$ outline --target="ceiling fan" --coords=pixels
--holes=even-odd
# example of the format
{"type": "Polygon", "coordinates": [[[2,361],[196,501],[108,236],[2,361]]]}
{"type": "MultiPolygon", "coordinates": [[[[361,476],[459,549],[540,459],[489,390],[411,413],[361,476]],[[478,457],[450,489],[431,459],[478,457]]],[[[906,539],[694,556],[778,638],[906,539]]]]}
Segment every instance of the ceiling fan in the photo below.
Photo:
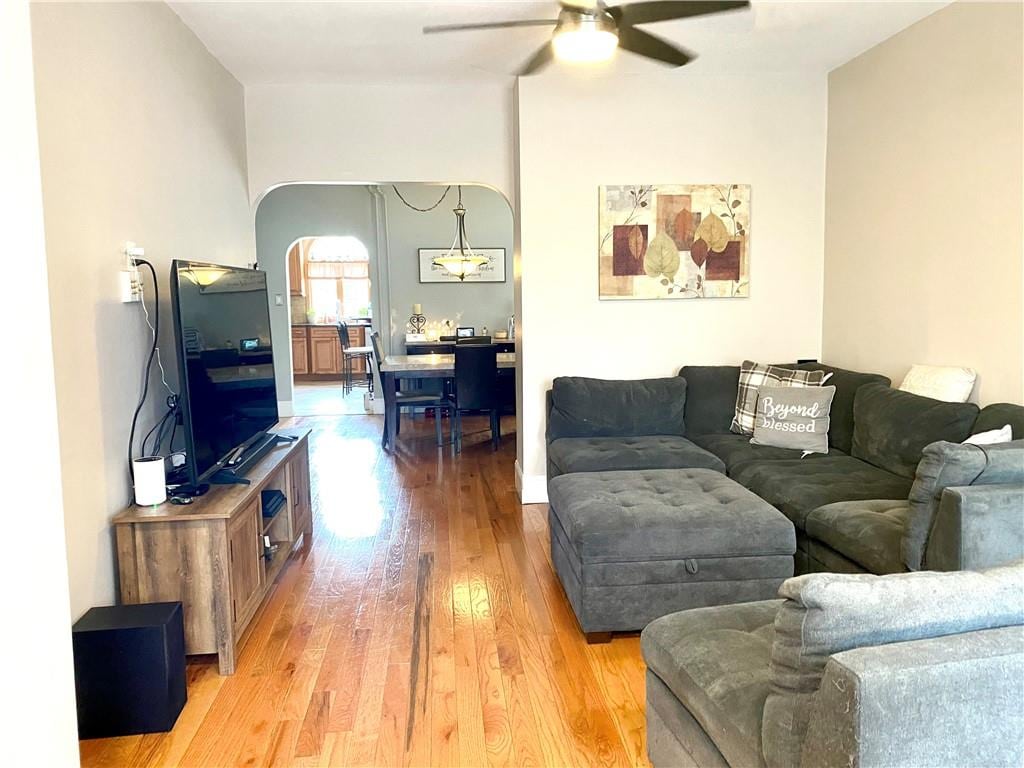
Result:
{"type": "Polygon", "coordinates": [[[683,66],[696,58],[696,54],[675,46],[638,28],[637,25],[712,14],[749,7],[749,0],[654,0],[607,6],[602,0],[591,2],[576,2],[560,0],[561,9],[556,19],[520,20],[462,24],[452,24],[423,27],[424,34],[444,32],[534,26],[554,26],[551,40],[538,50],[517,73],[522,76],[536,72],[548,64],[553,57],[572,62],[594,62],[608,59],[619,48],[676,67],[683,66]]]}

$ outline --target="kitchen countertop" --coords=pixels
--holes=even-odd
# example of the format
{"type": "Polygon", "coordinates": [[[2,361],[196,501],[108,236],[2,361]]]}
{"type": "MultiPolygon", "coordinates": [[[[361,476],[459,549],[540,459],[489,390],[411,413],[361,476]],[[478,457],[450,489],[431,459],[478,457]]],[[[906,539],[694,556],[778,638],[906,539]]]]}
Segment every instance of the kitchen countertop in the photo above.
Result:
{"type": "MultiPolygon", "coordinates": [[[[327,327],[336,328],[338,323],[314,323],[305,322],[301,323],[291,323],[291,327],[327,327]]],[[[372,324],[365,322],[348,322],[345,324],[349,327],[370,327],[372,324]]]]}
{"type": "MultiPolygon", "coordinates": [[[[408,346],[411,345],[418,346],[441,345],[453,345],[457,343],[455,340],[445,341],[438,340],[410,341],[406,340],[404,343],[408,346]]],[[[511,338],[500,338],[491,336],[492,343],[501,344],[514,343],[515,340],[511,338]]]]}
{"type": "MultiPolygon", "coordinates": [[[[382,369],[384,373],[423,371],[454,370],[455,358],[454,354],[423,354],[419,355],[386,355],[382,369]]],[[[497,368],[514,368],[516,363],[516,353],[497,353],[497,368]]]]}

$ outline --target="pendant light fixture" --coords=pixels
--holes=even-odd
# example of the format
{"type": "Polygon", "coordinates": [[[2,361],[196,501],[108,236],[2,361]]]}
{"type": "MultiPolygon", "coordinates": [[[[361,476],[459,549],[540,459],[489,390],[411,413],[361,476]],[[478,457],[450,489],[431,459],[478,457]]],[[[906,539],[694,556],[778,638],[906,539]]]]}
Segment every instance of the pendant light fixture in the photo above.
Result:
{"type": "Polygon", "coordinates": [[[458,205],[453,211],[456,217],[456,231],[455,238],[451,247],[446,254],[433,260],[433,264],[446,269],[460,280],[464,281],[467,275],[475,273],[481,266],[488,263],[489,259],[473,252],[466,233],[465,221],[466,211],[462,201],[462,191],[459,185],[458,190],[458,205]]]}

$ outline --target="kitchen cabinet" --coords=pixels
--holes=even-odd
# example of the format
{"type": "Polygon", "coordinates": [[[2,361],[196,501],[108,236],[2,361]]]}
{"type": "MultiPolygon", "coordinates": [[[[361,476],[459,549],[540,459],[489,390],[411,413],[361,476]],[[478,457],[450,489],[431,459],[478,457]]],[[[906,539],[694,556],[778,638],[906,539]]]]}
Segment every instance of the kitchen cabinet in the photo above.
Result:
{"type": "Polygon", "coordinates": [[[340,343],[337,330],[332,327],[319,328],[315,327],[309,330],[310,366],[310,373],[315,374],[340,374],[342,370],[340,343]]]}
{"type": "MultiPolygon", "coordinates": [[[[318,380],[341,380],[344,367],[343,355],[337,329],[332,323],[322,325],[293,325],[291,331],[293,373],[297,380],[313,381],[318,380]]],[[[348,327],[350,347],[361,347],[369,345],[369,327],[352,325],[348,327]]],[[[351,360],[353,378],[359,380],[366,372],[366,365],[363,357],[356,357],[351,360]]]]}
{"type": "Polygon", "coordinates": [[[302,241],[294,243],[288,254],[288,273],[289,293],[293,296],[305,296],[305,282],[303,272],[303,264],[304,258],[302,241]]]}
{"type": "Polygon", "coordinates": [[[293,374],[297,376],[309,374],[309,349],[308,336],[305,328],[293,328],[291,336],[293,374]]]}

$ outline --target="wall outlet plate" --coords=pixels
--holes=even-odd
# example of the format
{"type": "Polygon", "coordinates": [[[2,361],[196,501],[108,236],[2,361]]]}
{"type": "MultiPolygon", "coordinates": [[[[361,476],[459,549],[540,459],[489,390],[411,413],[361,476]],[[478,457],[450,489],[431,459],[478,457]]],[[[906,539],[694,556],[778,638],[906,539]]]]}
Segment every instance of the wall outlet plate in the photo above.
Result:
{"type": "Polygon", "coordinates": [[[122,303],[134,303],[140,301],[142,293],[139,281],[139,274],[137,269],[124,269],[119,272],[119,289],[120,299],[122,303]]]}

